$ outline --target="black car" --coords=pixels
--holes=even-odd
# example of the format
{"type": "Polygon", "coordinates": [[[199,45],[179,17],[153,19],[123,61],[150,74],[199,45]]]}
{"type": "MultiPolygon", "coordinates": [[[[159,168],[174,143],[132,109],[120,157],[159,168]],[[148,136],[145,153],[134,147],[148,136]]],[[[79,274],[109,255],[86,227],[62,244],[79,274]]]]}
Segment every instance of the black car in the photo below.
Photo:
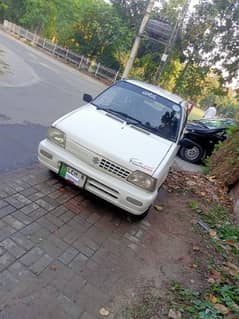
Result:
{"type": "Polygon", "coordinates": [[[194,163],[199,163],[203,161],[207,156],[211,155],[213,151],[216,144],[225,140],[227,136],[226,131],[229,125],[221,127],[215,128],[211,125],[211,127],[208,122],[204,124],[204,120],[200,121],[187,122],[185,133],[183,138],[180,143],[180,148],[178,154],[181,158],[189,162],[194,163]]]}

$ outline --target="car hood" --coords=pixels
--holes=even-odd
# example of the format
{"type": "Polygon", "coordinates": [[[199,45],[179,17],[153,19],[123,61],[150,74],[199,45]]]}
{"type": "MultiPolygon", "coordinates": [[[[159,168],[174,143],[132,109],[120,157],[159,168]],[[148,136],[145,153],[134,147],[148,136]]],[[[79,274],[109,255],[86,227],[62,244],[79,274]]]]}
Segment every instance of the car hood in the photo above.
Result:
{"type": "Polygon", "coordinates": [[[53,125],[66,133],[66,140],[70,139],[82,147],[87,149],[102,157],[131,170],[138,169],[152,175],[155,170],[163,160],[171,147],[175,143],[150,133],[131,125],[127,125],[124,121],[102,110],[97,110],[93,105],[88,105],[78,109],[58,120],[53,125]]]}

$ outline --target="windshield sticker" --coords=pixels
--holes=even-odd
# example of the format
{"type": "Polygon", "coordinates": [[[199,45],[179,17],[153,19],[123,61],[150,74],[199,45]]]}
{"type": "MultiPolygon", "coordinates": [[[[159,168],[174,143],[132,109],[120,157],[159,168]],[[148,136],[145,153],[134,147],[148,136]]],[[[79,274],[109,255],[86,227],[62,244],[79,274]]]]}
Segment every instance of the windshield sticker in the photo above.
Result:
{"type": "Polygon", "coordinates": [[[146,91],[142,91],[142,95],[144,95],[150,97],[152,99],[156,100],[157,98],[158,97],[154,94],[150,92],[146,91]]]}
{"type": "Polygon", "coordinates": [[[131,158],[129,162],[134,165],[141,168],[146,171],[151,173],[152,172],[154,168],[152,167],[150,167],[141,162],[139,159],[135,158],[131,158]]]}
{"type": "Polygon", "coordinates": [[[180,112],[180,106],[175,104],[172,106],[172,107],[175,112],[180,112]]]}

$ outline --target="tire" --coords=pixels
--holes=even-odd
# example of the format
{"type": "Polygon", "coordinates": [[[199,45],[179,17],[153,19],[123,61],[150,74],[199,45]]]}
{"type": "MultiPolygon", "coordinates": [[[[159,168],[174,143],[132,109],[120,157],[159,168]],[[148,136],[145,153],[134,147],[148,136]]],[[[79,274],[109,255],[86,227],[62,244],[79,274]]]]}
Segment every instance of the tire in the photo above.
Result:
{"type": "Polygon", "coordinates": [[[129,217],[132,222],[140,222],[142,220],[149,214],[150,210],[151,207],[149,207],[145,212],[140,215],[129,214],[129,217]]]}
{"type": "Polygon", "coordinates": [[[195,145],[195,144],[191,146],[193,147],[187,146],[182,146],[179,151],[179,155],[182,159],[191,163],[200,163],[205,157],[205,150],[199,145],[195,145]]]}

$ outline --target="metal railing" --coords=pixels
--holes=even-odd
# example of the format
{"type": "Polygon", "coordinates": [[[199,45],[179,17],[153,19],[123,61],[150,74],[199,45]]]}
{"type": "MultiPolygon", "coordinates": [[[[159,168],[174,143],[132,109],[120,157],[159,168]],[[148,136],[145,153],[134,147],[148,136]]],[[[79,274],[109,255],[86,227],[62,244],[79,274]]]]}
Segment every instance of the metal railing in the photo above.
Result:
{"type": "Polygon", "coordinates": [[[67,48],[64,48],[55,43],[43,38],[38,35],[27,30],[22,27],[8,21],[9,20],[4,20],[3,27],[5,31],[10,32],[24,39],[41,48],[54,56],[59,57],[76,66],[79,70],[86,71],[92,74],[96,77],[104,79],[110,82],[114,82],[118,79],[119,75],[119,70],[117,71],[113,69],[107,67],[101,64],[82,55],[80,55],[72,51],[67,48]]]}

